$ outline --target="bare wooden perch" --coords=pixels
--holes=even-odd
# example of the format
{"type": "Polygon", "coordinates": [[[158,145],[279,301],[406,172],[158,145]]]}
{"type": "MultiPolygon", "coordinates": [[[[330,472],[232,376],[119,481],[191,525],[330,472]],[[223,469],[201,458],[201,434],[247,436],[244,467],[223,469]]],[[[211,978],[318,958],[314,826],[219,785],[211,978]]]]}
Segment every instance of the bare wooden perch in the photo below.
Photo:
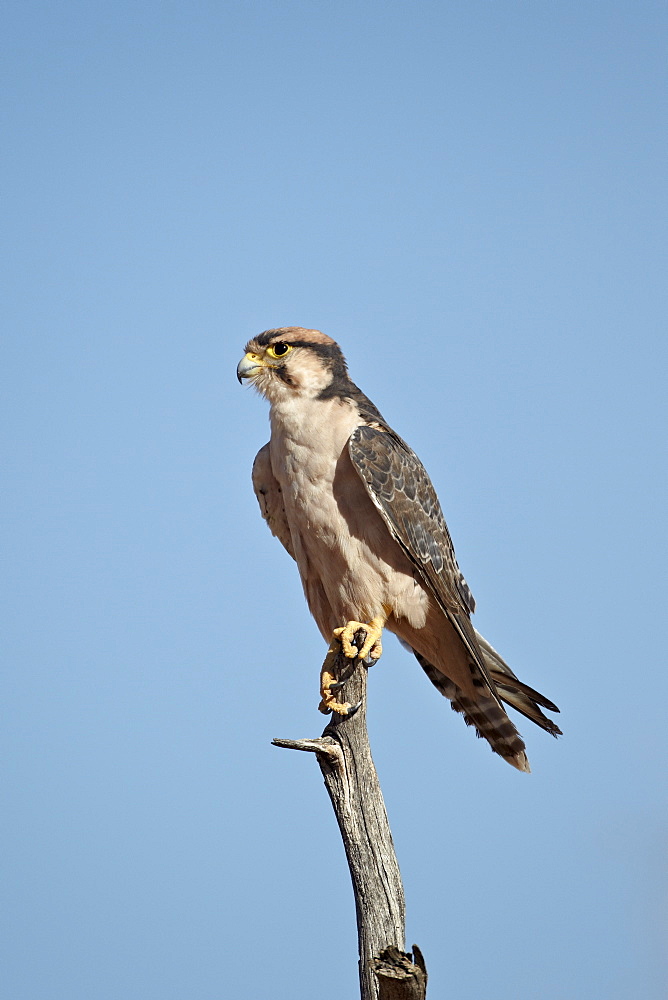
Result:
{"type": "Polygon", "coordinates": [[[404,953],[394,948],[388,948],[377,958],[373,959],[372,966],[379,982],[379,1000],[423,1000],[426,993],[427,975],[423,957],[419,948],[413,944],[413,955],[404,953]]]}
{"type": "MultiPolygon", "coordinates": [[[[344,717],[333,714],[321,737],[301,740],[273,739],[276,746],[315,753],[338,821],[352,880],[357,916],[361,1000],[425,1000],[427,977],[421,952],[414,946],[414,960],[404,952],[405,910],[403,887],[380,786],[369,746],[366,719],[367,670],[357,660],[355,669],[345,683],[342,696],[352,704],[361,703],[359,710],[352,716],[344,717]]],[[[338,676],[344,676],[350,662],[341,653],[337,659],[338,676]]]]}

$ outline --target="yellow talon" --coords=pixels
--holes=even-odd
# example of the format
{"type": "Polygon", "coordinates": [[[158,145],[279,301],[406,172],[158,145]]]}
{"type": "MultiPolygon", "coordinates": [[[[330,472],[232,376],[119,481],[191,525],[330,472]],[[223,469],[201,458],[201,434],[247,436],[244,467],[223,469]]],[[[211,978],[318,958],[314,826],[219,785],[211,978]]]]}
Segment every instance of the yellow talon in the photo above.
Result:
{"type": "Polygon", "coordinates": [[[335,629],[332,634],[341,644],[345,656],[350,659],[355,658],[364,659],[370,655],[376,660],[382,655],[382,632],[386,619],[381,616],[376,616],[368,624],[355,621],[348,621],[345,626],[335,629]],[[353,643],[356,632],[362,629],[367,634],[363,646],[358,650],[353,643]]]}
{"type": "Polygon", "coordinates": [[[321,675],[321,691],[322,699],[317,709],[323,714],[329,714],[331,711],[343,716],[347,715],[351,707],[350,702],[341,703],[336,700],[329,689],[332,684],[335,683],[335,677],[326,671],[323,671],[321,675]]]}
{"type": "Polygon", "coordinates": [[[348,659],[366,659],[370,654],[373,659],[378,659],[382,652],[381,637],[386,618],[378,615],[368,623],[348,621],[345,626],[334,629],[333,638],[321,669],[320,680],[320,688],[321,700],[318,708],[321,713],[326,714],[333,712],[345,716],[349,714],[351,707],[349,702],[342,703],[336,700],[330,688],[339,681],[334,671],[336,658],[341,650],[348,659]],[[353,643],[355,635],[360,630],[364,630],[366,638],[359,651],[353,643]]]}
{"type": "Polygon", "coordinates": [[[340,715],[347,715],[350,708],[350,703],[342,703],[337,701],[331,691],[331,686],[338,681],[331,669],[340,649],[338,643],[335,639],[331,644],[321,670],[320,681],[320,685],[321,701],[318,707],[319,711],[324,714],[328,714],[334,712],[340,715]]]}

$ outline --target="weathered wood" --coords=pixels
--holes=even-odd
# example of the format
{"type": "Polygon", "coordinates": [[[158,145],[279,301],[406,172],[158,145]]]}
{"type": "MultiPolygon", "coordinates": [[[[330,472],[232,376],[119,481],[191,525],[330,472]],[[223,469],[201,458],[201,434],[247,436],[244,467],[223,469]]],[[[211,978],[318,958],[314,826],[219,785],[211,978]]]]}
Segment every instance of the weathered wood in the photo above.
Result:
{"type": "Polygon", "coordinates": [[[379,982],[379,1000],[424,1000],[426,995],[427,975],[423,957],[419,948],[413,944],[413,954],[402,952],[395,948],[388,948],[377,958],[373,959],[373,968],[379,982]]]}
{"type": "MultiPolygon", "coordinates": [[[[361,706],[353,716],[345,717],[334,714],[320,738],[299,740],[274,739],[274,746],[315,752],[333,806],[343,841],[352,881],[357,915],[361,1000],[424,1000],[427,976],[421,968],[403,960],[393,966],[389,956],[404,956],[405,910],[403,887],[381,790],[370,749],[366,723],[367,669],[358,662],[342,688],[341,698],[353,704],[361,701],[361,706]],[[422,992],[415,992],[421,983],[422,992]]],[[[336,660],[343,677],[350,665],[342,655],[336,660]]]]}

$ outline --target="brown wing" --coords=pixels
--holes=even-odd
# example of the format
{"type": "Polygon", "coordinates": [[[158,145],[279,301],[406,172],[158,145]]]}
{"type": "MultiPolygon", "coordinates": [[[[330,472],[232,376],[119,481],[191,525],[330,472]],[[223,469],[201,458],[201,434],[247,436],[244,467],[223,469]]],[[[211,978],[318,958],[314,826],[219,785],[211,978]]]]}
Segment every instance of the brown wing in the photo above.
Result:
{"type": "Polygon", "coordinates": [[[469,616],[476,605],[457,563],[453,545],[435,490],[424,467],[415,453],[392,430],[364,425],[357,428],[350,437],[348,446],[351,459],[371,498],[383,517],[392,535],[413,563],[436,600],[456,629],[496,700],[498,696],[477,641],[469,616]]]}

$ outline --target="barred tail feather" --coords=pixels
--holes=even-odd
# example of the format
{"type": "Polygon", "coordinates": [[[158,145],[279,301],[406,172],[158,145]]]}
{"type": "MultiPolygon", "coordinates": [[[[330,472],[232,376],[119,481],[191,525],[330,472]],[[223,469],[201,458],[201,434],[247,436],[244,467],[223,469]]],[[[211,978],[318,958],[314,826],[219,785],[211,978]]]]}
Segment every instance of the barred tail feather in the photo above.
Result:
{"type": "Polygon", "coordinates": [[[486,639],[476,630],[475,636],[484,658],[485,664],[502,700],[556,738],[562,733],[558,726],[541,711],[541,707],[553,712],[559,713],[559,708],[544,696],[519,680],[508,665],[486,639]]]}
{"type": "Polygon", "coordinates": [[[526,772],[530,771],[523,740],[498,700],[489,689],[480,672],[480,683],[476,684],[476,667],[472,664],[473,679],[480,692],[475,700],[468,697],[451,681],[420,654],[414,650],[415,656],[429,678],[437,689],[450,700],[452,709],[462,714],[467,725],[474,726],[478,736],[486,739],[494,752],[498,754],[519,770],[526,772]]]}

